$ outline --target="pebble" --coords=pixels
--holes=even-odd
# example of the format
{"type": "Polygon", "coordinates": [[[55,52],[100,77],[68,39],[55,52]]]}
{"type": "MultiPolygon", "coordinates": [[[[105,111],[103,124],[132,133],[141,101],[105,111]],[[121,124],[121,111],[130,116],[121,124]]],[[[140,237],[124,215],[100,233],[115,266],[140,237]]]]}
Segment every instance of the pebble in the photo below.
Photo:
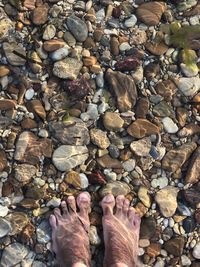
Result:
{"type": "Polygon", "coordinates": [[[44,31],[43,35],[43,39],[45,40],[49,40],[53,38],[54,37],[56,33],[56,29],[54,25],[53,24],[49,24],[49,26],[48,24],[44,31]]]}
{"type": "Polygon", "coordinates": [[[80,173],[80,179],[81,187],[82,189],[86,189],[89,185],[88,178],[87,177],[84,173],[80,173]]]}
{"type": "Polygon", "coordinates": [[[192,254],[195,259],[200,259],[200,242],[198,242],[193,249],[192,254]]]}
{"type": "Polygon", "coordinates": [[[49,201],[48,201],[46,205],[47,207],[51,207],[51,206],[55,208],[55,207],[59,207],[61,202],[61,199],[54,197],[49,201]]]}
{"type": "Polygon", "coordinates": [[[30,100],[34,97],[35,93],[35,91],[31,88],[27,90],[25,94],[25,96],[26,100],[30,100]]]}
{"type": "Polygon", "coordinates": [[[51,230],[48,220],[43,220],[36,229],[37,241],[42,244],[46,244],[47,243],[51,240],[51,230]]]}
{"type": "Polygon", "coordinates": [[[137,22],[137,17],[135,15],[131,15],[131,17],[130,17],[124,21],[124,23],[125,27],[130,28],[134,26],[135,26],[135,25],[137,22]]]}
{"type": "MultiPolygon", "coordinates": [[[[66,79],[75,80],[77,77],[79,73],[82,66],[82,62],[74,58],[70,58],[68,57],[54,63],[53,71],[54,75],[62,79],[66,79]]],[[[66,54],[66,49],[65,52],[66,54]]]]}
{"type": "Polygon", "coordinates": [[[136,163],[135,159],[130,159],[126,161],[124,161],[122,165],[125,171],[130,172],[134,170],[136,163]]]}
{"type": "Polygon", "coordinates": [[[7,215],[9,211],[8,207],[0,205],[0,217],[5,217],[7,215]]]}
{"type": "Polygon", "coordinates": [[[89,234],[89,238],[91,245],[97,246],[101,244],[101,240],[97,232],[97,228],[96,227],[92,225],[93,226],[90,226],[89,234]]]}
{"type": "Polygon", "coordinates": [[[88,29],[86,23],[78,17],[74,15],[68,17],[67,18],[66,22],[68,27],[70,31],[73,35],[77,41],[81,42],[85,41],[88,35],[88,29]]]}
{"type": "Polygon", "coordinates": [[[51,53],[50,56],[53,61],[58,61],[63,59],[68,56],[69,52],[68,46],[67,48],[66,46],[64,47],[59,49],[51,53]]]}
{"type": "Polygon", "coordinates": [[[183,266],[190,266],[191,265],[191,261],[186,255],[182,255],[181,258],[181,262],[183,266]]]}
{"type": "Polygon", "coordinates": [[[179,130],[178,126],[174,123],[172,119],[168,117],[166,117],[162,119],[162,121],[164,128],[167,133],[175,133],[179,130]]]}
{"type": "Polygon", "coordinates": [[[8,235],[11,231],[12,228],[10,222],[5,219],[1,218],[0,219],[0,238],[1,238],[8,235]]]}

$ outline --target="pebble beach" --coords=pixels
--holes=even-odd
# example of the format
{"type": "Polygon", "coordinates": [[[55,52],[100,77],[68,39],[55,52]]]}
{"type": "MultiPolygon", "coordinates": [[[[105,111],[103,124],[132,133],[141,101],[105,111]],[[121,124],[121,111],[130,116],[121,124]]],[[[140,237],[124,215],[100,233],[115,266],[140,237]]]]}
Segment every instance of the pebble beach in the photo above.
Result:
{"type": "Polygon", "coordinates": [[[89,236],[91,247],[92,267],[103,267],[104,249],[102,227],[102,211],[99,203],[106,194],[111,193],[115,196],[125,195],[142,219],[141,224],[139,246],[139,255],[141,266],[152,267],[200,267],[200,14],[200,0],[171,0],[166,1],[134,0],[0,0],[0,267],[54,267],[55,261],[51,250],[51,229],[49,223],[49,217],[55,208],[70,195],[76,196],[84,190],[90,193],[92,201],[89,236]]]}

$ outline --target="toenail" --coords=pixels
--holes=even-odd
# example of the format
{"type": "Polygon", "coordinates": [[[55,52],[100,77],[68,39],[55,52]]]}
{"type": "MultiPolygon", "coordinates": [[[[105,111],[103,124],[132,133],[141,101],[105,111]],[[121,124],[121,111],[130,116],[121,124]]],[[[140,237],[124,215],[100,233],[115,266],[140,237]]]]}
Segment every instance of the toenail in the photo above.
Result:
{"type": "Polygon", "coordinates": [[[62,201],[61,204],[61,206],[65,207],[66,206],[66,202],[64,201],[62,201]]]}

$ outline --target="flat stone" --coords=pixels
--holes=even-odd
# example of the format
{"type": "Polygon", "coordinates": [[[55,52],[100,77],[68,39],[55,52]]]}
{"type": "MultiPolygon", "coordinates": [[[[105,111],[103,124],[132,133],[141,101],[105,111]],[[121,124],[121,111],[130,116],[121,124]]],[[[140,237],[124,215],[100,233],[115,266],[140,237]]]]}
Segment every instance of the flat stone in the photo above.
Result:
{"type": "Polygon", "coordinates": [[[115,197],[119,195],[123,195],[126,196],[130,191],[130,187],[126,183],[119,181],[113,181],[112,183],[108,183],[104,186],[101,188],[100,193],[99,191],[101,197],[103,197],[108,194],[110,193],[114,195],[115,197]]]}
{"type": "Polygon", "coordinates": [[[194,248],[192,254],[195,259],[200,259],[200,242],[198,242],[194,248]]]}
{"type": "Polygon", "coordinates": [[[148,192],[148,188],[144,187],[145,186],[140,186],[138,193],[138,197],[143,204],[148,208],[150,208],[151,204],[151,200],[149,195],[148,192]]]}
{"type": "Polygon", "coordinates": [[[190,189],[184,190],[184,196],[186,200],[189,204],[192,207],[196,208],[197,204],[198,206],[200,202],[200,196],[199,191],[194,188],[192,188],[190,189]]]}
{"type": "Polygon", "coordinates": [[[104,127],[108,130],[113,131],[117,131],[121,130],[122,126],[123,128],[124,121],[120,116],[118,113],[114,112],[107,112],[104,114],[103,121],[104,127]]]}
{"type": "Polygon", "coordinates": [[[151,257],[156,257],[160,255],[161,249],[161,244],[157,243],[151,243],[149,247],[147,249],[147,254],[151,257]]]}
{"type": "Polygon", "coordinates": [[[26,257],[29,252],[29,250],[23,245],[17,242],[15,243],[13,243],[7,246],[3,251],[1,259],[1,266],[4,267],[12,267],[17,265],[22,262],[22,260],[26,257]]]}
{"type": "Polygon", "coordinates": [[[144,138],[137,141],[133,141],[130,145],[131,150],[138,156],[145,157],[143,156],[148,156],[150,152],[151,148],[151,139],[147,137],[144,138]]]}
{"type": "Polygon", "coordinates": [[[164,243],[164,248],[168,253],[173,255],[177,257],[181,256],[182,255],[185,242],[184,237],[179,236],[181,237],[176,237],[169,240],[164,243]]]}
{"type": "Polygon", "coordinates": [[[165,101],[167,101],[167,102],[172,100],[172,98],[176,91],[176,87],[174,83],[170,80],[164,80],[166,81],[161,81],[157,83],[155,89],[157,93],[163,97],[164,97],[165,101]]]}
{"type": "Polygon", "coordinates": [[[74,58],[69,58],[69,57],[54,63],[53,71],[54,75],[60,78],[65,79],[75,80],[77,77],[82,67],[83,63],[80,61],[74,58]]]}
{"type": "Polygon", "coordinates": [[[158,56],[160,56],[166,53],[168,49],[168,47],[165,43],[161,41],[162,42],[146,42],[145,44],[145,48],[152,54],[158,56]]]}
{"type": "Polygon", "coordinates": [[[194,152],[190,160],[189,167],[188,166],[187,171],[184,182],[186,183],[184,184],[191,183],[189,184],[194,184],[200,181],[200,147],[198,147],[194,152]]]}
{"type": "MultiPolygon", "coordinates": [[[[0,20],[0,41],[2,41],[6,39],[14,28],[14,26],[11,20],[6,16],[7,17],[5,17],[1,19],[0,20]]],[[[1,13],[3,9],[1,7],[0,11],[1,13]]],[[[4,14],[4,11],[3,12],[4,14]]]]}
{"type": "Polygon", "coordinates": [[[2,150],[0,150],[0,170],[1,172],[6,168],[8,163],[7,160],[6,153],[2,150]]]}
{"type": "Polygon", "coordinates": [[[14,156],[15,160],[17,160],[25,163],[29,163],[33,165],[38,164],[40,160],[40,158],[43,154],[46,157],[51,157],[52,151],[52,140],[45,138],[38,139],[32,132],[25,131],[20,134],[16,144],[16,148],[14,156]]]}
{"type": "Polygon", "coordinates": [[[125,27],[130,28],[134,26],[137,22],[137,17],[135,15],[131,15],[129,18],[124,21],[124,23],[125,27]]]}
{"type": "Polygon", "coordinates": [[[0,238],[1,238],[7,235],[11,232],[11,224],[6,219],[0,218],[0,238]]]}
{"type": "Polygon", "coordinates": [[[37,7],[33,10],[32,16],[32,20],[35,25],[41,25],[45,24],[48,18],[48,12],[49,8],[48,4],[44,4],[42,5],[41,5],[37,7]]]}
{"type": "Polygon", "coordinates": [[[28,164],[19,164],[15,167],[14,172],[15,172],[14,176],[17,181],[22,185],[24,185],[30,182],[31,179],[36,175],[37,169],[35,166],[28,164]]]}
{"type": "Polygon", "coordinates": [[[44,244],[48,243],[51,239],[51,228],[49,224],[48,220],[43,220],[36,229],[37,240],[40,244],[44,244]]]}
{"type": "Polygon", "coordinates": [[[140,230],[140,238],[143,239],[150,239],[155,235],[156,229],[156,222],[154,218],[150,216],[151,217],[142,218],[140,230]]]}
{"type": "Polygon", "coordinates": [[[80,78],[76,79],[72,81],[68,80],[63,81],[63,88],[72,99],[77,99],[75,100],[83,99],[91,90],[90,84],[89,84],[88,80],[86,80],[83,76],[80,78]]]}
{"type": "Polygon", "coordinates": [[[168,152],[167,152],[162,161],[162,167],[166,170],[170,172],[174,172],[181,168],[183,164],[187,161],[192,153],[196,148],[197,147],[196,143],[192,142],[181,145],[177,148],[173,149],[168,152]]]}
{"type": "Polygon", "coordinates": [[[144,98],[139,98],[136,104],[135,110],[136,118],[140,118],[145,119],[147,114],[148,114],[149,110],[149,102],[148,98],[146,98],[142,97],[144,98]]]}
{"type": "Polygon", "coordinates": [[[90,137],[88,129],[85,123],[81,122],[76,122],[69,124],[62,122],[52,122],[50,125],[50,130],[53,136],[57,139],[63,144],[68,145],[88,145],[90,141],[90,137]]]}
{"type": "Polygon", "coordinates": [[[58,61],[63,59],[68,56],[69,52],[69,48],[66,46],[61,48],[60,48],[57,50],[51,53],[50,58],[54,61],[58,61]]]}
{"type": "Polygon", "coordinates": [[[179,190],[176,188],[172,186],[167,186],[157,192],[155,196],[155,200],[158,204],[161,212],[164,217],[169,217],[173,216],[176,210],[177,206],[177,195],[179,190]]]}
{"type": "Polygon", "coordinates": [[[175,114],[173,108],[170,104],[165,101],[161,101],[161,102],[155,105],[153,109],[153,113],[157,116],[162,117],[170,117],[174,118],[175,116],[175,114]]]}
{"type": "Polygon", "coordinates": [[[46,118],[46,112],[40,100],[36,99],[30,101],[28,101],[26,105],[29,112],[31,112],[38,116],[43,120],[47,119],[46,118]]]}
{"type": "Polygon", "coordinates": [[[110,144],[110,142],[107,136],[107,133],[99,129],[96,129],[94,128],[90,130],[90,135],[92,143],[96,145],[100,148],[102,149],[106,149],[110,144]]]}
{"type": "Polygon", "coordinates": [[[70,16],[66,19],[67,25],[70,31],[73,35],[77,41],[81,42],[85,41],[88,35],[88,29],[86,23],[78,17],[74,15],[70,16]]]}
{"type": "Polygon", "coordinates": [[[166,117],[162,119],[162,121],[164,128],[167,133],[171,133],[171,134],[175,133],[179,130],[178,126],[174,123],[172,119],[168,117],[166,117]]]}
{"type": "Polygon", "coordinates": [[[52,52],[57,50],[65,46],[66,44],[63,40],[57,39],[53,39],[51,40],[45,41],[43,45],[44,50],[48,52],[52,52]]]}
{"type": "Polygon", "coordinates": [[[11,224],[12,228],[12,230],[11,235],[15,235],[21,233],[21,232],[25,226],[29,224],[29,219],[27,215],[23,212],[19,212],[15,211],[15,212],[10,214],[5,218],[8,219],[11,224]]]}
{"type": "Polygon", "coordinates": [[[122,73],[118,71],[112,71],[110,68],[106,73],[105,78],[110,86],[116,97],[118,105],[118,107],[121,112],[125,112],[129,110],[134,107],[137,99],[137,91],[134,80],[128,75],[122,73]]]}
{"type": "Polygon", "coordinates": [[[186,96],[191,97],[195,95],[200,89],[200,78],[196,77],[192,77],[190,78],[186,77],[182,77],[178,79],[175,79],[174,81],[180,91],[186,96]]]}
{"type": "Polygon", "coordinates": [[[43,33],[43,38],[44,40],[48,40],[52,39],[55,35],[56,33],[56,29],[54,25],[52,24],[48,24],[43,33]]]}
{"type": "Polygon", "coordinates": [[[151,2],[140,4],[136,11],[137,18],[146,24],[150,26],[153,26],[159,24],[162,15],[165,11],[167,7],[165,3],[164,2],[160,2],[154,1],[156,2],[151,2]]]}
{"type": "Polygon", "coordinates": [[[26,52],[24,48],[24,47],[21,46],[21,44],[14,43],[10,43],[4,42],[3,45],[3,50],[8,61],[11,65],[16,66],[24,66],[26,62],[26,52]],[[16,50],[16,54],[14,53],[16,50]],[[20,56],[21,55],[23,56],[20,56]]]}
{"type": "Polygon", "coordinates": [[[52,159],[53,163],[58,170],[63,171],[67,171],[79,165],[84,164],[84,163],[88,157],[88,150],[86,146],[77,146],[63,145],[59,147],[54,151],[52,159]]]}
{"type": "Polygon", "coordinates": [[[105,155],[97,159],[98,164],[103,168],[108,168],[121,169],[122,167],[122,165],[120,161],[116,159],[111,158],[109,155],[105,155]]]}
{"type": "Polygon", "coordinates": [[[89,236],[90,244],[94,246],[97,246],[101,244],[101,240],[98,234],[96,226],[92,225],[91,224],[89,232],[89,236]]]}
{"type": "Polygon", "coordinates": [[[145,119],[138,119],[132,123],[127,129],[128,134],[136,138],[142,138],[148,136],[152,134],[158,134],[160,130],[159,130],[158,126],[157,126],[149,121],[145,119]]]}

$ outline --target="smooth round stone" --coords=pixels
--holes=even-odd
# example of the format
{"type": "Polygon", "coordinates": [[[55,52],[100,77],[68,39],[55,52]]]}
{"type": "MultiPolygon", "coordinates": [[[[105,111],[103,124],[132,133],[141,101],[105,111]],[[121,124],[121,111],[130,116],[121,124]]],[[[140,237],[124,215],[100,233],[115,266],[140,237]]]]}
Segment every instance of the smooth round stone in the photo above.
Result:
{"type": "Polygon", "coordinates": [[[35,93],[35,91],[31,88],[27,90],[25,94],[25,99],[27,100],[31,100],[33,97],[35,93]]]}
{"type": "Polygon", "coordinates": [[[89,185],[88,179],[86,175],[83,173],[78,174],[80,175],[80,181],[82,190],[83,189],[87,188],[89,185]]]}
{"type": "Polygon", "coordinates": [[[118,158],[120,156],[120,152],[117,146],[113,145],[110,145],[108,149],[109,151],[110,156],[113,158],[118,158]]]}
{"type": "Polygon", "coordinates": [[[149,246],[150,245],[150,241],[147,239],[140,239],[139,242],[139,247],[144,248],[149,246]]]}
{"type": "Polygon", "coordinates": [[[53,38],[54,37],[56,33],[56,29],[55,26],[50,24],[49,26],[48,24],[44,31],[43,35],[43,39],[45,40],[49,40],[53,38]]]}
{"type": "Polygon", "coordinates": [[[96,226],[92,226],[94,225],[90,226],[89,234],[89,238],[91,245],[97,246],[101,244],[101,240],[99,236],[98,235],[96,226]]]}
{"type": "Polygon", "coordinates": [[[8,207],[0,205],[0,217],[5,217],[8,213],[9,210],[8,207]]]}
{"type": "Polygon", "coordinates": [[[86,122],[90,120],[96,120],[98,117],[99,116],[98,113],[97,105],[92,103],[90,103],[87,108],[87,112],[81,114],[81,116],[80,116],[83,121],[86,122]]]}
{"type": "Polygon", "coordinates": [[[67,55],[68,57],[69,51],[68,47],[64,47],[62,48],[61,48],[50,54],[51,59],[54,61],[58,61],[64,59],[67,55]]]}
{"type": "Polygon", "coordinates": [[[134,15],[133,14],[130,18],[126,19],[124,23],[125,27],[130,28],[134,26],[135,26],[135,25],[137,22],[137,17],[134,15]]]}
{"type": "Polygon", "coordinates": [[[127,42],[125,42],[121,44],[120,43],[119,50],[122,52],[130,49],[131,47],[127,42]]]}
{"type": "Polygon", "coordinates": [[[190,233],[194,231],[195,227],[195,224],[193,219],[189,217],[183,220],[183,227],[186,233],[190,233]]]}
{"type": "Polygon", "coordinates": [[[5,237],[3,236],[9,235],[7,234],[11,231],[11,227],[10,223],[6,220],[2,218],[0,218],[0,238],[5,237]]]}
{"type": "Polygon", "coordinates": [[[97,74],[96,79],[96,83],[99,88],[103,88],[104,86],[104,73],[103,72],[99,72],[101,73],[97,74]]]}
{"type": "Polygon", "coordinates": [[[125,171],[130,172],[134,170],[136,163],[135,159],[130,159],[124,162],[123,163],[122,165],[125,171]]]}
{"type": "Polygon", "coordinates": [[[47,138],[49,135],[48,131],[44,129],[40,129],[38,133],[38,136],[45,138],[47,138]]]}
{"type": "Polygon", "coordinates": [[[85,21],[74,15],[70,15],[72,16],[67,17],[67,21],[66,19],[67,25],[70,31],[73,35],[77,41],[81,42],[85,41],[88,35],[88,28],[85,22],[85,21]]]}
{"type": "Polygon", "coordinates": [[[200,259],[200,242],[198,242],[194,248],[192,254],[195,259],[200,259]]]}
{"type": "Polygon", "coordinates": [[[191,261],[186,255],[182,255],[181,258],[181,262],[183,266],[191,266],[191,261]]]}
{"type": "Polygon", "coordinates": [[[187,77],[193,77],[197,75],[199,71],[199,69],[197,65],[195,64],[194,64],[191,66],[187,66],[186,64],[182,63],[181,62],[180,66],[182,73],[187,77]]]}
{"type": "Polygon", "coordinates": [[[61,202],[61,199],[54,197],[49,201],[48,201],[46,205],[48,206],[46,207],[52,207],[50,206],[55,207],[59,207],[61,202]]]}
{"type": "Polygon", "coordinates": [[[168,117],[166,117],[162,119],[162,121],[164,128],[167,133],[176,133],[178,130],[178,126],[174,123],[172,119],[168,117]]]}
{"type": "Polygon", "coordinates": [[[157,260],[154,266],[155,267],[164,267],[165,266],[165,262],[163,260],[159,260],[158,262],[157,260]]]}
{"type": "Polygon", "coordinates": [[[105,16],[105,9],[104,8],[100,9],[100,10],[96,12],[96,23],[99,23],[104,20],[105,16]]]}
{"type": "Polygon", "coordinates": [[[178,207],[177,207],[180,214],[184,216],[188,216],[188,217],[192,215],[192,214],[188,207],[187,207],[183,204],[179,202],[178,205],[178,207]]]}
{"type": "Polygon", "coordinates": [[[37,240],[39,243],[44,244],[48,243],[51,239],[51,228],[49,224],[48,220],[43,220],[39,225],[36,230],[37,240]]]}

